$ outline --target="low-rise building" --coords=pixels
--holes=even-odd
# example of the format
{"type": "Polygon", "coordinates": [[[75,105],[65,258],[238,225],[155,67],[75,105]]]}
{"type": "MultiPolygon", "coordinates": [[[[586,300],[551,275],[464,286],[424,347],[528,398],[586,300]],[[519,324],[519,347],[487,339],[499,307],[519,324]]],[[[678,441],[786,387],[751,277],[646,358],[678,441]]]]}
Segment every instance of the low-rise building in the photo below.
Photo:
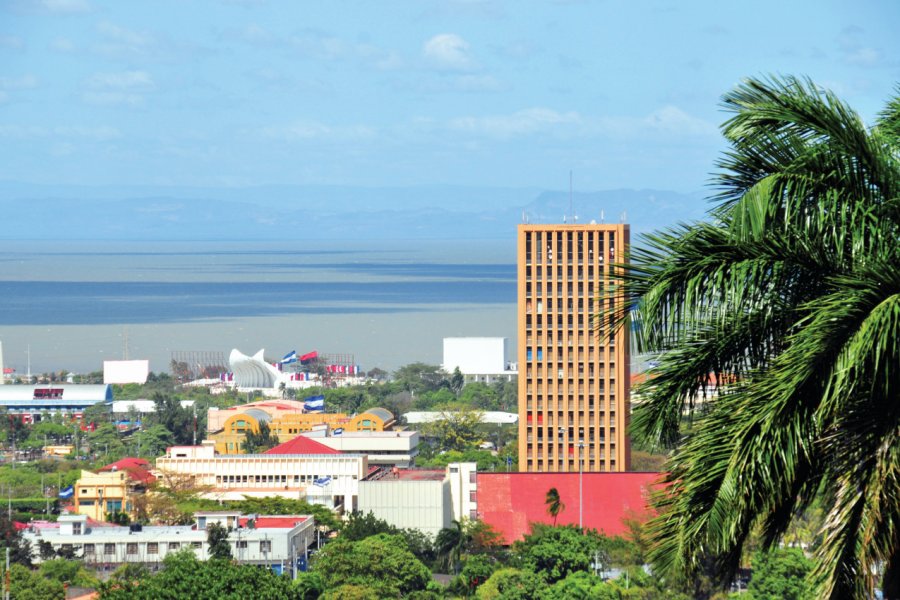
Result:
{"type": "Polygon", "coordinates": [[[306,570],[309,547],[315,539],[315,521],[311,515],[263,516],[224,511],[195,513],[195,524],[186,526],[101,526],[84,515],[60,515],[57,524],[47,524],[43,527],[33,526],[22,534],[36,549],[43,543],[49,543],[55,551],[70,551],[89,566],[112,569],[124,563],[142,564],[156,569],[168,554],[190,548],[201,561],[209,559],[208,524],[217,523],[229,529],[228,539],[234,559],[239,563],[257,565],[269,568],[276,572],[293,574],[298,570],[306,570]]]}
{"type": "Polygon", "coordinates": [[[363,454],[367,456],[369,465],[386,466],[394,466],[404,469],[414,466],[415,458],[419,452],[418,448],[420,437],[417,431],[339,431],[322,428],[302,435],[310,438],[331,449],[345,453],[363,454]]]}
{"type": "Polygon", "coordinates": [[[216,455],[212,446],[178,446],[167,449],[166,456],[156,459],[156,474],[161,477],[189,477],[204,497],[220,500],[242,500],[245,496],[254,497],[278,496],[303,499],[340,510],[356,510],[359,482],[367,476],[369,469],[366,456],[359,454],[343,454],[307,438],[299,436],[291,442],[297,448],[276,447],[264,454],[246,455],[216,455]]]}
{"type": "Polygon", "coordinates": [[[382,478],[360,482],[359,490],[359,510],[364,513],[371,512],[378,518],[398,527],[416,529],[430,536],[436,536],[441,529],[451,527],[453,520],[461,521],[465,518],[476,518],[476,463],[451,463],[445,470],[395,469],[386,472],[382,478]]]}
{"type": "Polygon", "coordinates": [[[107,513],[124,512],[132,514],[134,509],[134,498],[146,492],[147,488],[155,479],[150,470],[150,463],[144,459],[134,458],[126,458],[102,467],[96,472],[83,470],[74,487],[74,506],[77,513],[89,516],[100,521],[104,520],[107,513]]]}

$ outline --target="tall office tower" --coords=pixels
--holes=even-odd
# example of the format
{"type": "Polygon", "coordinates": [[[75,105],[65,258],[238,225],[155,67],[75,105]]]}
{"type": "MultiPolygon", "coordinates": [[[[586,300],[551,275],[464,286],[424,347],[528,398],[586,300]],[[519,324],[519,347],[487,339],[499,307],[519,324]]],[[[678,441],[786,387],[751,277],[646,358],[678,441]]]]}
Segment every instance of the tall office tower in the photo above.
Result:
{"type": "Polygon", "coordinates": [[[609,307],[608,287],[612,281],[610,263],[620,260],[629,243],[629,226],[623,224],[527,225],[518,227],[518,348],[519,470],[532,472],[627,471],[631,459],[628,437],[630,360],[628,332],[623,328],[611,339],[606,338],[607,327],[594,327],[595,315],[603,305],[609,307]]]}

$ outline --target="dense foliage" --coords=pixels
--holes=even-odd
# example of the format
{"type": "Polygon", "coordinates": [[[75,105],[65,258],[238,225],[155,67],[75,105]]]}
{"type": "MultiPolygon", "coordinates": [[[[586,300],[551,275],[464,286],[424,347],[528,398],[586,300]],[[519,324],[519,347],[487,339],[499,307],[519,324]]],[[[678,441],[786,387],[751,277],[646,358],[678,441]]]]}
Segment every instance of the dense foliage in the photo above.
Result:
{"type": "Polygon", "coordinates": [[[645,237],[620,269],[625,313],[618,315],[623,323],[633,316],[638,350],[659,354],[632,422],[632,434],[676,449],[667,465],[668,483],[652,533],[656,545],[650,555],[657,570],[673,578],[698,576],[710,561],[723,584],[738,567],[747,541],[758,530],[764,547],[775,547],[795,518],[818,500],[824,512],[822,538],[815,550],[814,581],[818,598],[871,598],[873,578],[864,575],[884,568],[885,596],[900,597],[900,406],[897,401],[900,374],[900,96],[891,100],[872,128],[832,94],[805,80],[787,79],[747,80],[723,98],[731,117],[722,128],[730,148],[719,162],[717,204],[706,222],[687,224],[645,237]],[[703,398],[690,432],[680,430],[681,416],[703,398]]]}

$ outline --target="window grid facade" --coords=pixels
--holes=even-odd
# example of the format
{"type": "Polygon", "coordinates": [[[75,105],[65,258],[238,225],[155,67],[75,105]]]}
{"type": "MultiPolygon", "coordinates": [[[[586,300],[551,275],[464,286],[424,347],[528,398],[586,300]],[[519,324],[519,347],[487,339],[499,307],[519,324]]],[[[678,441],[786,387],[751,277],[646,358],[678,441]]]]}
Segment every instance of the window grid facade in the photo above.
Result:
{"type": "Polygon", "coordinates": [[[609,340],[605,336],[609,323],[594,329],[594,315],[613,301],[606,293],[612,279],[610,264],[618,261],[629,243],[629,227],[623,224],[586,224],[582,225],[520,225],[518,231],[518,276],[519,464],[521,470],[532,472],[578,472],[580,462],[584,472],[625,471],[629,469],[630,453],[627,431],[630,412],[629,399],[630,361],[627,332],[623,329],[609,340]]]}

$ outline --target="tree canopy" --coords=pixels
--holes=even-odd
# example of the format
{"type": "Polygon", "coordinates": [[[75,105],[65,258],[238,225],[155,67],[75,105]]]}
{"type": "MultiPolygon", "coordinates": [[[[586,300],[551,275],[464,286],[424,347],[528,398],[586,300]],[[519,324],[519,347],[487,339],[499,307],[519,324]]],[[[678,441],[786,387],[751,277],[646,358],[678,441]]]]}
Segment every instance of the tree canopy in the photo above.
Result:
{"type": "Polygon", "coordinates": [[[894,97],[871,128],[849,106],[809,81],[789,77],[746,80],[723,98],[730,117],[722,127],[729,149],[718,162],[716,203],[707,221],[680,225],[645,237],[630,253],[630,263],[617,266],[621,313],[603,315],[621,324],[633,320],[637,351],[656,353],[658,366],[652,369],[632,422],[632,433],[654,444],[675,446],[669,461],[666,492],[657,503],[659,515],[649,528],[656,544],[650,554],[658,573],[691,578],[710,559],[724,584],[739,565],[747,539],[758,530],[764,547],[775,547],[795,517],[819,499],[824,513],[823,539],[815,550],[817,597],[860,598],[872,596],[871,578],[863,576],[885,565],[885,595],[900,598],[900,412],[896,392],[900,384],[900,149],[900,97],[894,97]],[[692,430],[680,430],[683,412],[695,409],[699,398],[703,409],[694,411],[692,430]]]}

